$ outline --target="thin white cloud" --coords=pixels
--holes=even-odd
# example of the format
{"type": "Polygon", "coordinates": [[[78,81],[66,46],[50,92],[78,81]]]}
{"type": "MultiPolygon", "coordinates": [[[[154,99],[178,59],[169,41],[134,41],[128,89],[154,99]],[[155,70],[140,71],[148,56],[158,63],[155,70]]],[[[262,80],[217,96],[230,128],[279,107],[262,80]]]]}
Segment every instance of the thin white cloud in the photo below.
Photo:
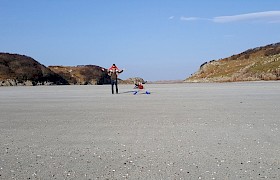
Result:
{"type": "Polygon", "coordinates": [[[175,18],[174,16],[171,16],[167,19],[171,20],[175,18]]]}
{"type": "Polygon", "coordinates": [[[267,12],[262,12],[252,13],[244,14],[229,16],[222,16],[214,17],[212,20],[213,22],[220,23],[236,22],[241,21],[254,21],[271,22],[276,22],[280,20],[280,11],[265,11],[267,12]]]}
{"type": "Polygon", "coordinates": [[[186,17],[182,16],[180,19],[180,20],[185,21],[193,21],[198,20],[201,18],[195,17],[186,17]]]}
{"type": "Polygon", "coordinates": [[[219,16],[209,19],[197,17],[186,17],[182,16],[180,19],[180,20],[185,21],[189,21],[206,20],[211,21],[217,23],[225,23],[236,22],[247,21],[273,23],[280,23],[280,11],[267,11],[263,12],[260,12],[243,14],[228,16],[219,16]]]}

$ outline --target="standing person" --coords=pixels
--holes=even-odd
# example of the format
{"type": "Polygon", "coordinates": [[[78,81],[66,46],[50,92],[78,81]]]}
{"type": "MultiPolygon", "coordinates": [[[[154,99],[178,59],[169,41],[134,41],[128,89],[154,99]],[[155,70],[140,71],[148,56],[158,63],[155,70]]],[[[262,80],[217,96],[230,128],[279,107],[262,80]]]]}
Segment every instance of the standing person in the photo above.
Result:
{"type": "Polygon", "coordinates": [[[124,71],[122,70],[120,70],[114,63],[108,70],[108,75],[112,78],[110,78],[111,80],[111,84],[112,94],[114,94],[114,84],[115,86],[117,95],[118,93],[118,75],[124,71]]]}

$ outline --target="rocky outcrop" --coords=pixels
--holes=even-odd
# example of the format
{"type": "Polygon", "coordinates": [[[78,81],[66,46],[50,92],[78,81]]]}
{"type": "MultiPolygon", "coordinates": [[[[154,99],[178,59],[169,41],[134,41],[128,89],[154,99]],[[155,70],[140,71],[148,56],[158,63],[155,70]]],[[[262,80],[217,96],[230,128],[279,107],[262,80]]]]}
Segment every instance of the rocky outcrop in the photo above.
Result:
{"type": "Polygon", "coordinates": [[[248,81],[273,80],[280,80],[280,43],[276,43],[265,46],[247,50],[239,54],[226,58],[218,60],[213,60],[206,62],[202,64],[197,72],[193,74],[184,81],[187,82],[225,82],[248,81]]]}
{"type": "Polygon", "coordinates": [[[139,83],[139,82],[143,84],[144,84],[147,82],[143,80],[145,79],[139,77],[135,77],[133,78],[129,78],[125,80],[122,80],[121,83],[128,84],[132,84],[139,83]]]}
{"type": "MultiPolygon", "coordinates": [[[[102,67],[94,65],[63,66],[52,66],[46,67],[30,57],[23,55],[4,53],[0,53],[0,86],[25,86],[48,85],[69,85],[67,84],[75,85],[95,85],[110,84],[110,76],[104,71],[102,71],[102,67]]],[[[136,81],[144,83],[145,81],[141,78],[129,78],[131,79],[123,80],[119,79],[119,83],[132,84],[136,81]]]]}
{"type": "Polygon", "coordinates": [[[27,56],[15,54],[4,53],[0,53],[0,86],[5,86],[28,85],[55,85],[68,84],[68,82],[63,78],[49,69],[32,58],[27,56]]]}
{"type": "Polygon", "coordinates": [[[67,80],[69,84],[76,85],[97,85],[106,84],[110,83],[110,78],[106,72],[102,71],[103,68],[95,65],[79,65],[77,66],[49,66],[50,69],[54,72],[58,74],[62,77],[67,80]]]}

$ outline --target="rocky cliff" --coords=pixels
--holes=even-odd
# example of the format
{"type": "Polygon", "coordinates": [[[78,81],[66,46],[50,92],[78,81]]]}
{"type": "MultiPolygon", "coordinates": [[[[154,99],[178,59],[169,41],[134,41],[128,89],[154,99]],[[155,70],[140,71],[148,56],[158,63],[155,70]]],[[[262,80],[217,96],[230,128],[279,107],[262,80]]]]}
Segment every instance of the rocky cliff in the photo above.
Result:
{"type": "Polygon", "coordinates": [[[4,53],[0,53],[0,86],[5,86],[28,85],[51,85],[68,84],[68,82],[63,78],[49,69],[32,58],[27,56],[15,54],[4,53]]]}
{"type": "MultiPolygon", "coordinates": [[[[63,66],[52,66],[46,67],[37,61],[30,57],[24,55],[5,53],[0,53],[0,86],[17,86],[21,85],[25,86],[46,85],[93,85],[110,84],[110,78],[106,71],[102,71],[102,67],[94,65],[63,66]]],[[[130,78],[126,80],[119,79],[119,83],[133,84],[136,78],[130,78]]],[[[145,81],[140,78],[143,83],[145,81]]]]}
{"type": "Polygon", "coordinates": [[[49,66],[50,69],[54,72],[58,74],[68,81],[69,84],[78,85],[89,85],[106,84],[110,83],[110,78],[107,73],[103,72],[101,67],[94,65],[81,65],[77,66],[49,66]]]}
{"type": "Polygon", "coordinates": [[[193,74],[184,81],[187,82],[224,82],[247,81],[272,80],[280,80],[280,43],[276,43],[265,46],[247,50],[239,54],[226,58],[218,60],[213,60],[206,62],[202,64],[197,72],[193,74]]]}

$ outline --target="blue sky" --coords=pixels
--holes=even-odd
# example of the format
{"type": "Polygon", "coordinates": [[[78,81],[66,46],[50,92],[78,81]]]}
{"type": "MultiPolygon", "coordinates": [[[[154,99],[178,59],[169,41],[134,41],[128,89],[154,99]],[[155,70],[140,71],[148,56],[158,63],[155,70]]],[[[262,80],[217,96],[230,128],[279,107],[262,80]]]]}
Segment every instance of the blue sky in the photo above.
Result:
{"type": "Polygon", "coordinates": [[[172,80],[185,79],[197,70],[203,62],[226,57],[239,53],[248,49],[273,43],[280,42],[280,0],[274,0],[194,0],[69,0],[0,0],[0,52],[7,52],[28,55],[46,66],[53,65],[66,65],[71,66],[91,64],[109,68],[113,62],[120,68],[126,68],[119,78],[124,79],[131,77],[141,77],[147,80],[172,80]]]}

